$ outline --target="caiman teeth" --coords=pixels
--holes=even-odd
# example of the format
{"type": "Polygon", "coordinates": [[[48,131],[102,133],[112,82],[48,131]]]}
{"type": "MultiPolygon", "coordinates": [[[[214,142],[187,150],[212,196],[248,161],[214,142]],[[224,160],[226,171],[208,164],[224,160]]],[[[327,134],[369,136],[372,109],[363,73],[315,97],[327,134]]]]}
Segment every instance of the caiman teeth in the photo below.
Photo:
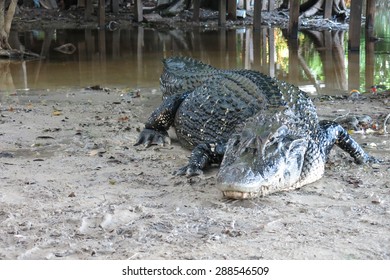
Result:
{"type": "Polygon", "coordinates": [[[259,192],[250,192],[232,191],[223,191],[223,194],[225,198],[233,199],[237,200],[241,200],[254,198],[259,196],[259,192]]]}

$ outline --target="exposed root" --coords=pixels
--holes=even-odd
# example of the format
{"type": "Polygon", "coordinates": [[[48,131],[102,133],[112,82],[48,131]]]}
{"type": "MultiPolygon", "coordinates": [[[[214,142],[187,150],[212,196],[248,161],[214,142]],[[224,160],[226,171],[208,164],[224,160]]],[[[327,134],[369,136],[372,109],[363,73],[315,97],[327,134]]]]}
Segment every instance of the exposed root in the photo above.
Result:
{"type": "Polygon", "coordinates": [[[41,59],[43,58],[39,55],[35,53],[13,49],[0,49],[0,59],[6,59],[25,60],[37,59],[41,59]]]}
{"type": "Polygon", "coordinates": [[[322,5],[323,7],[324,0],[320,0],[315,4],[313,5],[302,14],[305,17],[310,17],[316,14],[321,10],[322,10],[322,5]]]}

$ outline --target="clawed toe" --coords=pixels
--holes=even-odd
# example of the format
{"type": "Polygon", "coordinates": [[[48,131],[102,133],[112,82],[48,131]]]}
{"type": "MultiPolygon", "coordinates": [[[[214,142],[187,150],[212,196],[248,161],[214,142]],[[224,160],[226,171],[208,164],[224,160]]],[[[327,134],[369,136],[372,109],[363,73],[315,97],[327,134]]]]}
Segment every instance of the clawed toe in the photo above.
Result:
{"type": "Polygon", "coordinates": [[[185,176],[189,177],[201,175],[203,174],[203,171],[197,167],[191,166],[192,165],[187,165],[173,172],[173,175],[180,176],[185,176]]]}
{"type": "Polygon", "coordinates": [[[167,132],[165,131],[156,131],[152,129],[149,129],[145,128],[140,134],[138,139],[134,145],[135,146],[137,146],[143,144],[146,148],[151,146],[152,145],[158,145],[163,146],[166,144],[170,144],[171,142],[167,132]]]}

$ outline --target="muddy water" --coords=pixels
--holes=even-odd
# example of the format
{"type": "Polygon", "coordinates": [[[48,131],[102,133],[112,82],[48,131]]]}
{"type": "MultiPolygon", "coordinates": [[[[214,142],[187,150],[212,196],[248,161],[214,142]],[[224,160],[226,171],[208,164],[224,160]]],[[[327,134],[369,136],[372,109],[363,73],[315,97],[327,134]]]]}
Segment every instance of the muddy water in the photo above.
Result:
{"type": "Polygon", "coordinates": [[[300,86],[305,90],[314,94],[323,93],[345,93],[352,89],[369,90],[370,86],[380,84],[390,88],[389,51],[390,39],[381,34],[379,43],[362,40],[362,52],[349,53],[346,47],[348,35],[345,31],[316,31],[300,33],[298,42],[288,41],[281,30],[265,28],[258,33],[249,28],[232,30],[184,32],[180,30],[158,31],[142,27],[125,30],[105,31],[91,30],[50,30],[19,33],[19,42],[27,49],[45,56],[44,60],[1,64],[1,89],[7,91],[37,89],[49,89],[65,87],[81,87],[97,85],[108,87],[116,86],[133,88],[158,87],[158,81],[162,68],[161,59],[173,55],[183,55],[198,58],[217,67],[226,68],[241,68],[254,69],[300,86]]]}

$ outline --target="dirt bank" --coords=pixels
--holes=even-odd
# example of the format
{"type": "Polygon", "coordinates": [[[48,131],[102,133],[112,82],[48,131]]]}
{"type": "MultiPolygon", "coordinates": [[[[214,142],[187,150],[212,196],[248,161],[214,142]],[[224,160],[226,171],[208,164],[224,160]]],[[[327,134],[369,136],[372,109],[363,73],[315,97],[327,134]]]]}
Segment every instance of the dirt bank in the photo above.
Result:
{"type": "MultiPolygon", "coordinates": [[[[192,21],[193,15],[192,10],[185,10],[174,16],[160,16],[158,11],[151,12],[145,11],[143,22],[138,23],[134,21],[134,17],[133,6],[125,8],[123,6],[117,14],[110,13],[108,8],[106,9],[105,20],[106,23],[105,28],[110,30],[127,28],[140,25],[161,30],[170,29],[191,30],[200,28],[204,30],[216,30],[220,28],[218,24],[218,11],[204,9],[200,9],[200,21],[197,23],[192,21]]],[[[66,10],[56,9],[32,8],[21,7],[14,19],[13,24],[13,29],[18,31],[35,30],[60,29],[75,29],[98,28],[97,12],[95,10],[89,19],[85,19],[83,8],[72,7],[66,10]]],[[[348,19],[336,21],[325,19],[319,15],[308,18],[302,17],[299,22],[299,29],[322,30],[348,30],[348,19]]],[[[288,11],[262,11],[262,24],[265,27],[278,27],[286,29],[288,26],[289,18],[288,11]]],[[[234,20],[227,20],[224,28],[229,29],[239,28],[245,26],[251,26],[253,22],[253,12],[249,11],[247,17],[234,20]]],[[[148,6],[153,7],[153,3],[148,6]]]]}
{"type": "MultiPolygon", "coordinates": [[[[12,94],[1,93],[0,124],[0,259],[314,259],[390,259],[390,165],[390,141],[388,135],[356,134],[355,138],[372,154],[388,162],[372,166],[354,164],[339,148],[333,151],[324,178],[302,189],[248,201],[230,201],[223,199],[215,184],[216,168],[209,170],[202,176],[191,178],[171,176],[172,171],[186,163],[189,152],[180,147],[174,137],[171,146],[146,148],[132,147],[144,122],[160,99],[159,89],[140,90],[140,96],[125,89],[88,90],[84,89],[60,89],[52,91],[17,92],[12,94]]],[[[347,113],[369,114],[374,118],[389,112],[389,97],[362,101],[338,100],[317,101],[320,116],[332,119],[347,113]]]]}

